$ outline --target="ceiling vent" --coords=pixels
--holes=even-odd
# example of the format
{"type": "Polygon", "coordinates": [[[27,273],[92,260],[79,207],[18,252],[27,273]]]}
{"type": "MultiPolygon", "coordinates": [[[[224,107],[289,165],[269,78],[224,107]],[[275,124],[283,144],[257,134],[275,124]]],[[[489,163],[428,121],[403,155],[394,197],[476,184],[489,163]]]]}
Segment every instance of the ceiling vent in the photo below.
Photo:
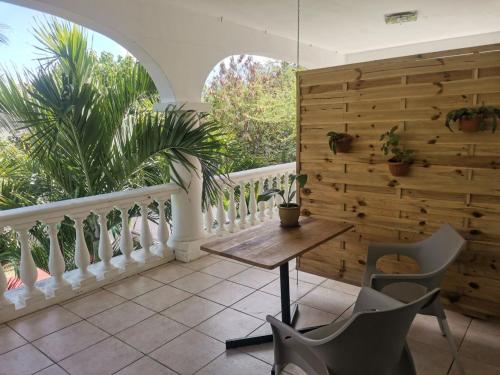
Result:
{"type": "Polygon", "coordinates": [[[387,14],[385,16],[385,23],[388,24],[397,24],[407,22],[413,22],[417,21],[417,18],[418,12],[415,10],[411,11],[408,11],[395,13],[387,14]]]}

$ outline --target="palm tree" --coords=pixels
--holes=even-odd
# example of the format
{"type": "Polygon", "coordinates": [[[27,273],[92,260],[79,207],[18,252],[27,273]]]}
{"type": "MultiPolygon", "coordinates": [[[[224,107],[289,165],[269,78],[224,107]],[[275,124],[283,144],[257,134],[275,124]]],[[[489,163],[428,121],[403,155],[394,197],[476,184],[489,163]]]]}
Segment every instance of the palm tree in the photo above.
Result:
{"type": "MultiPolygon", "coordinates": [[[[156,94],[156,89],[150,77],[142,66],[130,59],[111,66],[103,64],[89,48],[85,32],[77,26],[54,19],[44,24],[39,24],[34,32],[40,45],[38,49],[43,53],[38,70],[15,74],[5,71],[0,83],[0,116],[3,112],[7,120],[0,124],[18,139],[19,146],[35,164],[36,174],[46,176],[52,197],[56,191],[60,199],[94,195],[136,187],[174,181],[185,189],[185,184],[179,176],[179,166],[195,172],[187,155],[200,159],[204,180],[205,200],[215,195],[218,187],[214,177],[218,174],[222,159],[219,125],[202,114],[184,110],[180,107],[169,106],[164,113],[153,114],[150,109],[156,94]]],[[[74,267],[71,258],[74,235],[69,220],[62,223],[59,238],[67,254],[68,268],[74,267]]],[[[85,224],[87,244],[97,259],[98,226],[91,216],[85,224]]],[[[35,227],[30,233],[46,254],[48,248],[44,242],[43,228],[35,227]]],[[[110,215],[110,229],[119,224],[116,215],[110,215]]],[[[46,269],[46,260],[42,253],[38,266],[46,269]]]]}
{"type": "Polygon", "coordinates": [[[0,44],[6,44],[8,43],[8,39],[6,35],[5,36],[4,31],[8,29],[8,28],[9,27],[4,24],[0,24],[0,44]]]}

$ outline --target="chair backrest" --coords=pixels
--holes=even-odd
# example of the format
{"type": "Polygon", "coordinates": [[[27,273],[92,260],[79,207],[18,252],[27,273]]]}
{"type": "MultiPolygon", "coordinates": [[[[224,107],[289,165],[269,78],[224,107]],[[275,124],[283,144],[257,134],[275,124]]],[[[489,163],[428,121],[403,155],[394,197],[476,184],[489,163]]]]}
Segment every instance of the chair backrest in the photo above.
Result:
{"type": "MultiPolygon", "coordinates": [[[[421,273],[426,273],[441,272],[441,277],[448,267],[458,256],[460,252],[466,245],[466,240],[452,227],[448,224],[444,224],[439,230],[419,244],[419,249],[415,255],[416,260],[419,264],[421,273]]],[[[442,278],[439,278],[436,285],[432,287],[439,287],[442,278]]]]}
{"type": "Polygon", "coordinates": [[[404,304],[395,308],[386,310],[364,311],[355,313],[338,333],[332,335],[331,341],[315,349],[321,351],[320,355],[327,365],[331,374],[343,374],[347,375],[368,374],[374,375],[381,374],[387,374],[399,364],[404,349],[406,336],[413,320],[419,310],[433,303],[439,293],[439,289],[435,289],[419,299],[408,304],[404,304]]]}

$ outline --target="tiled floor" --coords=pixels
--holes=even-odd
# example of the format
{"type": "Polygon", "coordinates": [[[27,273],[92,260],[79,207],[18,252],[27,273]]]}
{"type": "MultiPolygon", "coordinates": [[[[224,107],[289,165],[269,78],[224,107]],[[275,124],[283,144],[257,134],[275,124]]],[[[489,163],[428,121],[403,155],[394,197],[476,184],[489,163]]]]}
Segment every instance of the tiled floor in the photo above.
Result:
{"type": "MultiPolygon", "coordinates": [[[[269,313],[279,316],[280,308],[278,274],[273,271],[265,271],[213,256],[208,256],[187,264],[174,262],[122,281],[60,305],[54,306],[0,326],[0,375],[16,375],[31,374],[58,375],[62,374],[91,375],[160,375],[190,374],[211,375],[251,375],[270,374],[273,358],[272,343],[225,352],[224,342],[226,338],[267,333],[271,330],[264,320],[269,313]]],[[[301,305],[298,325],[302,327],[330,322],[342,315],[348,315],[358,292],[356,287],[300,272],[296,283],[297,272],[291,271],[291,297],[301,305]]],[[[449,323],[459,346],[462,362],[468,375],[500,374],[500,324],[470,319],[452,312],[448,312],[449,323]]],[[[440,334],[437,322],[431,317],[418,315],[409,334],[409,341],[419,372],[428,375],[459,374],[454,364],[445,339],[440,334]]],[[[305,375],[298,367],[288,366],[286,370],[289,375],[305,375]]]]}

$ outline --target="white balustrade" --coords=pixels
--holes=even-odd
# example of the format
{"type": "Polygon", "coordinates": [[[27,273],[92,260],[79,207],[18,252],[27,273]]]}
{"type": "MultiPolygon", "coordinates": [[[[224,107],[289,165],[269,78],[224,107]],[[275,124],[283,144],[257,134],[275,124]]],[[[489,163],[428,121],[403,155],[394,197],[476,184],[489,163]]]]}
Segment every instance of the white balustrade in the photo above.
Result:
{"type": "MultiPolygon", "coordinates": [[[[181,189],[175,183],[75,199],[4,211],[0,211],[0,231],[14,230],[17,234],[20,252],[19,272],[23,287],[7,291],[7,282],[4,271],[0,266],[0,323],[37,308],[41,308],[139,272],[149,269],[174,258],[174,251],[167,246],[170,234],[164,207],[173,195],[180,193],[181,189]],[[47,225],[47,242],[50,246],[48,264],[51,277],[48,281],[37,282],[38,272],[31,250],[37,243],[35,238],[30,236],[30,229],[37,227],[43,223],[47,225]],[[58,238],[58,227],[66,218],[72,219],[75,232],[74,255],[75,270],[68,270],[58,238]],[[121,224],[119,239],[119,254],[114,257],[109,223],[119,221],[116,209],[120,212],[121,224]],[[86,231],[90,227],[94,227],[92,234],[98,241],[99,259],[93,259],[86,241],[86,231]],[[156,201],[158,209],[158,220],[155,239],[151,234],[150,204],[156,201]],[[138,219],[140,249],[134,249],[134,233],[132,225],[138,219]],[[140,209],[140,217],[129,217],[129,212],[135,213],[138,205],[140,209]],[[63,290],[69,292],[57,294],[63,290]]],[[[229,179],[221,177],[219,181],[222,188],[215,203],[205,213],[205,226],[207,234],[234,232],[256,224],[274,216],[275,203],[272,199],[267,202],[258,202],[257,197],[266,187],[281,186],[286,190],[288,175],[295,172],[295,163],[290,163],[229,174],[229,179]],[[235,200],[235,187],[240,191],[239,200],[235,200]]],[[[175,227],[175,221],[170,224],[175,227]]]]}

